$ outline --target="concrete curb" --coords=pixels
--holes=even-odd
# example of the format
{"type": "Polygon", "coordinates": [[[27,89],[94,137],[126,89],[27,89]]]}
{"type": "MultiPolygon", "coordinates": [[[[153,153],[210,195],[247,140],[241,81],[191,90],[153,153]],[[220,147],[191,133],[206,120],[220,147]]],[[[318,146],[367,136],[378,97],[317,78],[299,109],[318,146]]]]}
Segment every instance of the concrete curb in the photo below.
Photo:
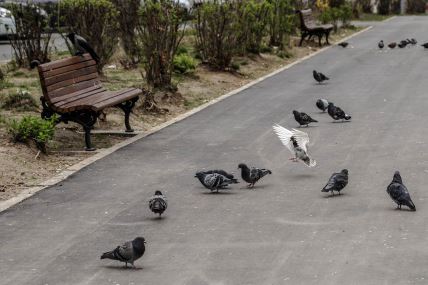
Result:
{"type": "MultiPolygon", "coordinates": [[[[149,131],[135,136],[111,147],[107,149],[99,151],[98,153],[70,167],[59,174],[41,183],[37,186],[26,189],[18,195],[12,198],[2,202],[0,202],[0,213],[32,196],[38,192],[44,189],[59,183],[78,171],[100,159],[103,158],[120,149],[160,130],[191,116],[214,104],[238,93],[266,79],[271,77],[300,63],[325,51],[334,46],[335,45],[330,45],[295,61],[247,84],[200,106],[180,115],[177,117],[155,127],[149,131]]],[[[340,40],[345,41],[362,33],[373,28],[369,26],[360,31],[340,40]]]]}

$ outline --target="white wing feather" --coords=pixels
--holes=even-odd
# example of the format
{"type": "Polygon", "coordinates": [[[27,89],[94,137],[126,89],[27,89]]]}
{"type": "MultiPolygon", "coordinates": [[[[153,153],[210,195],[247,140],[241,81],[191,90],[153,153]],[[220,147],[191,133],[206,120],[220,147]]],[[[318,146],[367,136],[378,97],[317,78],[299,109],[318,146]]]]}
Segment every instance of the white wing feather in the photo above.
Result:
{"type": "Polygon", "coordinates": [[[295,154],[293,145],[290,139],[293,135],[293,132],[292,132],[285,128],[277,124],[278,125],[273,126],[274,131],[277,135],[281,141],[290,151],[293,155],[295,154]]]}

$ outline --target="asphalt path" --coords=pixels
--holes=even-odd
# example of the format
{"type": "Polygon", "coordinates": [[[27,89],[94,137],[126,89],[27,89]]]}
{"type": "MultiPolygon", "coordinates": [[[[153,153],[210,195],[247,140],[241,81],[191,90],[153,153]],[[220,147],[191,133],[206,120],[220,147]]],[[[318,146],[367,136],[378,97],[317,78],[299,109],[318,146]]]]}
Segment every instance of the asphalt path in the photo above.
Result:
{"type": "Polygon", "coordinates": [[[426,185],[428,170],[428,131],[428,104],[426,72],[428,52],[419,47],[381,51],[376,49],[379,39],[389,42],[414,37],[420,41],[427,40],[428,17],[408,16],[382,23],[350,40],[353,48],[342,49],[336,46],[192,116],[130,145],[87,167],[60,184],[40,192],[22,203],[0,214],[0,284],[7,284],[327,284],[427,284],[428,246],[428,196],[426,185]],[[273,173],[250,190],[242,183],[227,192],[211,195],[193,176],[196,169],[221,168],[237,172],[239,162],[271,169],[273,173]],[[318,162],[317,167],[311,169],[288,160],[290,154],[273,133],[271,127],[275,122],[290,128],[297,126],[291,114],[293,109],[307,112],[320,122],[306,129],[311,139],[310,153],[318,162]],[[139,235],[148,241],[145,256],[136,262],[137,270],[124,269],[119,262],[98,259],[101,253],[139,235]],[[400,170],[417,208],[416,212],[397,210],[385,191],[396,169],[400,170]],[[349,169],[350,181],[341,196],[330,197],[320,191],[332,172],[349,169]],[[352,122],[334,124],[328,114],[322,114],[314,107],[317,98],[327,98],[353,116],[352,122]],[[148,198],[158,189],[163,191],[169,199],[169,207],[164,218],[159,220],[148,209],[148,198]],[[312,78],[312,69],[318,69],[332,78],[326,85],[316,85],[312,78]]]}

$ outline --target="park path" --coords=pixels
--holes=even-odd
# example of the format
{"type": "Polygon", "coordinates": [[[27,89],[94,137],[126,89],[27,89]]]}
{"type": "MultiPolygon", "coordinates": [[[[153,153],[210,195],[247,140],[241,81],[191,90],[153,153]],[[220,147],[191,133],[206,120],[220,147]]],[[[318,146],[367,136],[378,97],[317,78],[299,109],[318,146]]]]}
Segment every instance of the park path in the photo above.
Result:
{"type": "Polygon", "coordinates": [[[420,41],[427,40],[428,17],[409,16],[395,18],[349,40],[353,48],[344,49],[335,46],[244,91],[122,149],[83,169],[60,184],[40,192],[22,203],[0,214],[0,284],[166,284],[330,284],[426,284],[428,257],[428,193],[426,189],[428,170],[428,104],[426,72],[428,52],[418,47],[379,52],[376,47],[380,39],[389,42],[414,37],[420,41]],[[270,168],[274,173],[260,182],[254,190],[245,189],[241,183],[229,192],[209,194],[193,176],[195,170],[212,167],[235,171],[239,162],[270,168]],[[319,164],[313,169],[288,161],[289,154],[270,129],[274,122],[289,127],[297,127],[291,113],[293,109],[308,112],[320,122],[306,129],[312,141],[310,152],[319,164]],[[124,270],[119,263],[99,260],[100,253],[139,235],[144,236],[148,242],[145,256],[136,263],[140,270],[124,270]],[[385,191],[395,169],[400,169],[416,205],[417,212],[397,211],[385,191]],[[349,169],[350,181],[342,196],[330,198],[320,192],[330,174],[344,168],[349,169]],[[320,114],[314,105],[318,97],[331,100],[353,116],[352,123],[333,123],[328,114],[320,114]],[[147,200],[159,188],[169,198],[169,207],[164,218],[158,221],[147,208],[147,200]],[[312,69],[320,70],[332,78],[328,84],[317,87],[312,78],[312,69]]]}

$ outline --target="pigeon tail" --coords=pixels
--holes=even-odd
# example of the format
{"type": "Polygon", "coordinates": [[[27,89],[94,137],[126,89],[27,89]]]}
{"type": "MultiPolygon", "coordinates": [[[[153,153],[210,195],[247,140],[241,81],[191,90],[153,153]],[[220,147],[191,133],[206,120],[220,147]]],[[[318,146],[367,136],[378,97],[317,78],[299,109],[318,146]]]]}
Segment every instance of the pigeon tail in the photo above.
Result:
{"type": "Polygon", "coordinates": [[[350,115],[346,114],[345,115],[344,119],[346,120],[350,120],[352,117],[350,115]]]}
{"type": "Polygon", "coordinates": [[[407,205],[412,211],[416,211],[416,208],[414,204],[410,199],[408,202],[407,200],[407,205]]]}
{"type": "Polygon", "coordinates": [[[310,167],[315,167],[317,164],[316,160],[312,159],[310,159],[310,161],[308,165],[310,167]]]}

